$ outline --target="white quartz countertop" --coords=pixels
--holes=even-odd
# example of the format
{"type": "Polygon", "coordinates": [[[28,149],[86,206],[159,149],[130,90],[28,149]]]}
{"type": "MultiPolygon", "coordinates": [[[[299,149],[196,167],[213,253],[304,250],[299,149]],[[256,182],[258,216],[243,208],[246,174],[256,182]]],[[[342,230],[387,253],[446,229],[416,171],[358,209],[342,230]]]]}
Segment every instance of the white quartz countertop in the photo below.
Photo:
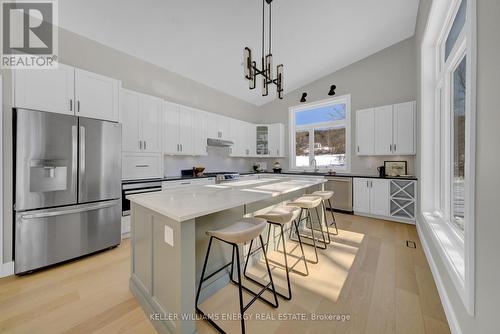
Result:
{"type": "Polygon", "coordinates": [[[224,183],[216,185],[200,185],[149,193],[130,195],[125,197],[131,201],[172,219],[176,221],[180,222],[213,213],[256,202],[313,186],[327,182],[327,180],[318,178],[304,179],[296,179],[292,178],[267,179],[236,181],[224,183]]]}

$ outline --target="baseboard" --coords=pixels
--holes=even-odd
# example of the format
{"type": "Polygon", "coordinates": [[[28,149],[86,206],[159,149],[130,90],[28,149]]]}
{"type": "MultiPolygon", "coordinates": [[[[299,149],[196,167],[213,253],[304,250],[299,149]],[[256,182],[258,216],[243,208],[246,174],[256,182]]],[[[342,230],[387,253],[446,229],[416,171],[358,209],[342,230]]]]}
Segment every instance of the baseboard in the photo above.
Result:
{"type": "Polygon", "coordinates": [[[418,235],[422,245],[425,255],[430,266],[431,270],[443,307],[450,329],[453,334],[463,334],[461,329],[447,293],[433,257],[430,251],[427,241],[424,236],[422,232],[422,228],[421,223],[417,222],[416,226],[418,235]]]}
{"type": "Polygon", "coordinates": [[[0,278],[10,276],[14,274],[14,263],[12,260],[11,262],[0,264],[0,278]]]}
{"type": "Polygon", "coordinates": [[[353,213],[355,216],[359,216],[378,219],[389,221],[390,221],[407,224],[411,225],[415,225],[415,221],[413,220],[401,218],[392,217],[388,216],[383,216],[370,214],[366,213],[362,213],[354,211],[354,213],[353,213]]]}

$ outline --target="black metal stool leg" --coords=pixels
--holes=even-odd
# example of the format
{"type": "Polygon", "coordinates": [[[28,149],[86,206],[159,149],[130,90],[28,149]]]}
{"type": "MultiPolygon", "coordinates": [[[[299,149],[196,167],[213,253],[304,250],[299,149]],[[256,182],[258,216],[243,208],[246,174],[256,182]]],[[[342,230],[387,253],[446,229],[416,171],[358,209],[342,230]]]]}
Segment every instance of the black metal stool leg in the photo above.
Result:
{"type": "Polygon", "coordinates": [[[331,234],[336,235],[338,235],[338,229],[336,221],[333,210],[330,199],[328,199],[329,207],[332,217],[332,221],[331,225],[334,225],[336,232],[331,234]]]}
{"type": "Polygon", "coordinates": [[[302,241],[300,235],[297,221],[294,221],[293,223],[295,227],[298,238],[298,240],[300,247],[302,255],[302,257],[304,261],[306,272],[306,276],[310,275],[309,274],[307,262],[304,251],[302,241]]]}
{"type": "MultiPolygon", "coordinates": [[[[266,252],[262,252],[264,253],[264,257],[266,264],[267,270],[271,284],[272,291],[273,293],[276,306],[277,308],[278,302],[277,295],[273,280],[272,275],[269,264],[266,252]]],[[[259,238],[261,245],[261,246],[264,251],[264,245],[262,236],[260,234],[259,238]]]]}
{"type": "Polygon", "coordinates": [[[321,203],[323,211],[324,220],[324,224],[326,229],[327,241],[328,239],[327,244],[330,244],[331,242],[330,233],[328,227],[328,221],[326,212],[326,208],[325,201],[322,201],[321,203]]]}
{"type": "Polygon", "coordinates": [[[240,266],[239,255],[239,250],[237,245],[233,245],[233,249],[237,250],[236,251],[237,263],[238,283],[239,297],[240,310],[241,322],[241,332],[244,334],[245,332],[244,314],[245,310],[243,303],[242,286],[241,270],[240,266]]]}

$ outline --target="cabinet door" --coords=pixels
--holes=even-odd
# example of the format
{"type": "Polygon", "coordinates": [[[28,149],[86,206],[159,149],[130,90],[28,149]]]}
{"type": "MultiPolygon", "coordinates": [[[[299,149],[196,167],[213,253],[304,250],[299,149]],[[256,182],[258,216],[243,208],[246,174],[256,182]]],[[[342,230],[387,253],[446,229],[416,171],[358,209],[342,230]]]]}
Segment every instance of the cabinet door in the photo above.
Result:
{"type": "Polygon", "coordinates": [[[223,116],[217,116],[217,129],[219,137],[217,138],[221,138],[227,140],[231,140],[230,135],[230,118],[223,116]]]}
{"type": "Polygon", "coordinates": [[[256,134],[256,125],[251,123],[247,123],[246,128],[246,134],[247,138],[246,143],[247,141],[247,146],[246,156],[253,157],[257,156],[256,155],[256,141],[257,143],[256,134]]]}
{"type": "Polygon", "coordinates": [[[64,114],[74,115],[75,106],[74,95],[74,68],[63,64],[59,64],[57,69],[37,70],[21,70],[13,71],[14,75],[14,97],[13,106],[19,108],[24,108],[64,114]]]}
{"type": "Polygon", "coordinates": [[[163,146],[163,150],[165,154],[178,154],[180,150],[179,141],[179,105],[169,102],[164,102],[163,105],[164,109],[163,120],[163,133],[164,131],[163,139],[164,141],[163,146]]]}
{"type": "Polygon", "coordinates": [[[137,152],[142,149],[142,145],[140,136],[139,115],[139,111],[140,95],[131,91],[123,89],[121,92],[121,97],[120,120],[122,124],[122,151],[137,152]]]}
{"type": "Polygon", "coordinates": [[[90,118],[114,121],[118,121],[119,100],[118,96],[119,84],[117,80],[90,72],[79,69],[75,69],[75,87],[76,115],[90,118]]]}
{"type": "Polygon", "coordinates": [[[378,155],[388,155],[392,154],[393,134],[392,124],[393,122],[393,105],[388,105],[390,106],[385,106],[374,108],[374,153],[378,155]]]}
{"type": "Polygon", "coordinates": [[[394,105],[394,153],[399,155],[408,154],[415,154],[415,102],[408,102],[394,105]]]}
{"type": "Polygon", "coordinates": [[[358,155],[369,155],[374,153],[374,116],[373,109],[365,109],[363,110],[358,110],[356,114],[356,125],[357,151],[356,149],[358,155]]]}
{"type": "Polygon", "coordinates": [[[256,144],[256,152],[257,156],[268,156],[269,154],[269,126],[267,125],[257,125],[256,128],[257,139],[256,144]]]}
{"type": "Polygon", "coordinates": [[[374,215],[385,216],[389,216],[389,181],[381,179],[370,179],[370,213],[374,215]]]}
{"type": "Polygon", "coordinates": [[[370,213],[370,188],[368,187],[369,181],[368,179],[360,178],[353,178],[353,197],[354,199],[353,208],[355,212],[364,213],[370,213]]]}
{"type": "Polygon", "coordinates": [[[278,124],[273,124],[269,125],[269,132],[268,136],[269,144],[269,155],[273,157],[277,157],[280,156],[280,139],[282,130],[281,128],[281,124],[277,123],[278,124]]]}
{"type": "Polygon", "coordinates": [[[193,113],[191,108],[180,105],[179,110],[179,134],[180,154],[185,155],[193,155],[193,113]]]}
{"type": "Polygon", "coordinates": [[[206,117],[207,119],[207,138],[219,138],[217,120],[217,115],[213,113],[207,113],[206,117]]]}
{"type": "Polygon", "coordinates": [[[141,95],[139,111],[139,118],[141,126],[141,132],[142,148],[144,152],[155,153],[161,153],[162,151],[161,139],[162,133],[161,129],[162,127],[162,100],[158,98],[146,95],[141,95]]]}
{"type": "Polygon", "coordinates": [[[193,155],[207,155],[207,113],[203,111],[193,109],[193,155]]]}

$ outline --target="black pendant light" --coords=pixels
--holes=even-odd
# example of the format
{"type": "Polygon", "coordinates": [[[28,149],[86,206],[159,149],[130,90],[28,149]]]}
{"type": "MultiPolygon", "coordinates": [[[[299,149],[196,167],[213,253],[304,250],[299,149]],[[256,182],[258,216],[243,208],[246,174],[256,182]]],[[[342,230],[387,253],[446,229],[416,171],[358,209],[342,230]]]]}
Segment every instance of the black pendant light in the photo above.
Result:
{"type": "Polygon", "coordinates": [[[271,20],[272,16],[271,7],[273,0],[262,0],[262,45],[261,68],[257,68],[257,62],[252,60],[252,52],[250,48],[246,47],[244,49],[244,71],[245,79],[249,81],[249,89],[256,89],[256,79],[260,74],[263,78],[262,83],[262,96],[268,96],[268,87],[271,83],[277,86],[277,91],[279,99],[283,99],[282,92],[283,94],[283,64],[278,65],[276,69],[276,78],[273,80],[272,59],[271,26],[272,21],[271,20]],[[265,14],[266,2],[269,7],[269,25],[268,29],[269,35],[269,42],[267,55],[265,52],[265,14]]]}

